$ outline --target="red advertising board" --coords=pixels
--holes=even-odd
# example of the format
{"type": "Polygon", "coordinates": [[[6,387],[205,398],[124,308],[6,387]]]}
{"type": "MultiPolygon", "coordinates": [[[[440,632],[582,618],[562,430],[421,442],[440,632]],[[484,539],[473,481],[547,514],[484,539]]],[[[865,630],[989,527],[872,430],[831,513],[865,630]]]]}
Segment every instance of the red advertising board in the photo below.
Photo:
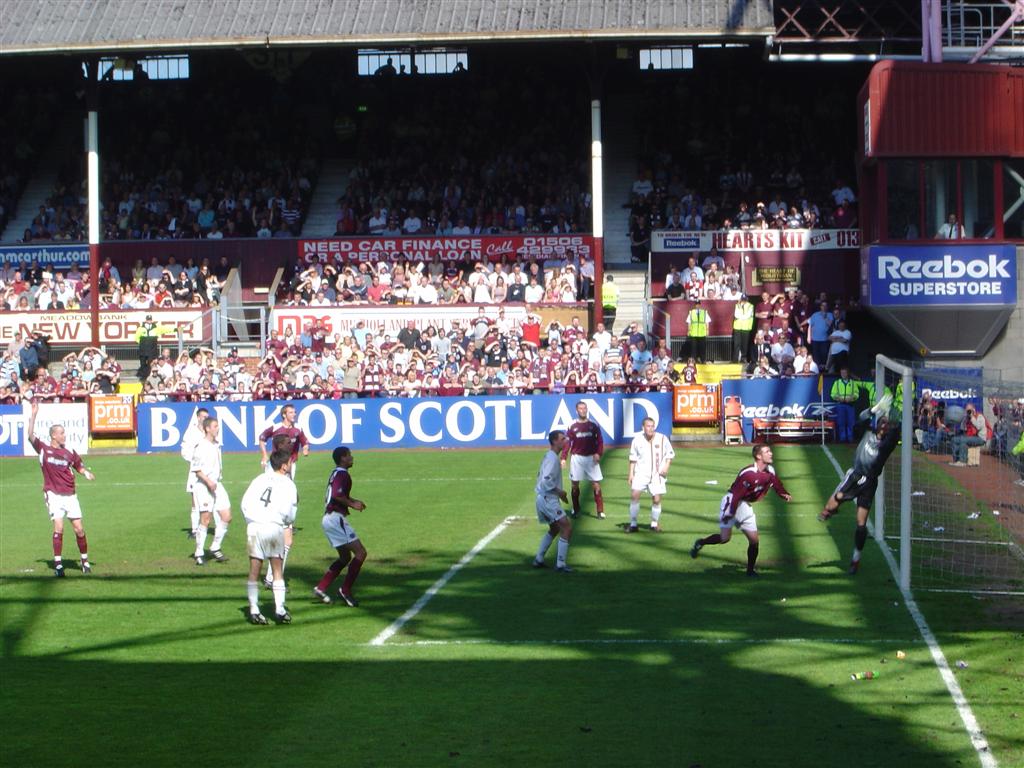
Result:
{"type": "Polygon", "coordinates": [[[299,259],[308,263],[321,262],[395,261],[404,258],[414,261],[427,261],[438,255],[443,260],[498,261],[502,259],[563,259],[570,252],[589,258],[593,256],[593,235],[569,234],[565,235],[516,235],[416,236],[304,239],[297,241],[299,259]]]}

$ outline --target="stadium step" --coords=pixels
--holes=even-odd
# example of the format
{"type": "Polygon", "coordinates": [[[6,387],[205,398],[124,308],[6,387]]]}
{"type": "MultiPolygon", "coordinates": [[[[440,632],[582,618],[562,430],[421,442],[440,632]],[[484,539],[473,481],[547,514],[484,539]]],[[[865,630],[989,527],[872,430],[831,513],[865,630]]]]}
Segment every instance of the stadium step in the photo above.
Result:
{"type": "Polygon", "coordinates": [[[44,204],[54,192],[58,181],[60,158],[64,157],[68,146],[73,146],[75,141],[81,142],[81,123],[74,120],[58,121],[58,126],[51,137],[46,150],[38,154],[40,160],[18,200],[17,213],[10,221],[0,237],[1,243],[14,243],[21,239],[25,230],[31,227],[32,222],[38,213],[39,206],[44,204]]]}
{"type": "Polygon", "coordinates": [[[332,236],[336,230],[338,207],[338,199],[344,195],[349,183],[349,175],[356,162],[350,158],[330,158],[324,160],[310,203],[310,209],[305,221],[302,232],[303,238],[332,236]]]}
{"type": "Polygon", "coordinates": [[[645,327],[647,302],[646,297],[647,272],[633,269],[621,269],[609,264],[606,272],[612,274],[615,282],[619,289],[619,300],[614,328],[617,334],[633,322],[639,322],[641,327],[645,327]]]}

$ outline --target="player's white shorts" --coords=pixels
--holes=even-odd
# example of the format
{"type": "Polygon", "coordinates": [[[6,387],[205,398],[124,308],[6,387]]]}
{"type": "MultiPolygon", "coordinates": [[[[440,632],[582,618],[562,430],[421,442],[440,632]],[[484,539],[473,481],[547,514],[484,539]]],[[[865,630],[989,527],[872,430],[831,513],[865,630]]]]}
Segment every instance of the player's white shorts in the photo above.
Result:
{"type": "Polygon", "coordinates": [[[548,525],[556,522],[565,517],[565,513],[560,505],[558,497],[539,495],[536,498],[536,510],[539,523],[548,525]]]}
{"type": "Polygon", "coordinates": [[[229,498],[223,484],[218,482],[215,494],[211,494],[206,485],[197,479],[193,488],[193,498],[194,508],[200,512],[222,511],[230,508],[230,503],[229,498]]]}
{"type": "Polygon", "coordinates": [[[283,528],[279,525],[263,523],[248,523],[247,528],[247,535],[248,553],[250,557],[263,560],[273,557],[284,557],[284,537],[283,528]]]}
{"type": "Polygon", "coordinates": [[[595,459],[595,456],[586,456],[575,454],[570,454],[569,474],[570,480],[577,482],[584,480],[588,480],[592,482],[599,482],[603,480],[603,476],[600,465],[595,459]]]}
{"type": "Polygon", "coordinates": [[[77,495],[61,495],[48,490],[45,494],[48,513],[51,521],[66,518],[73,520],[82,518],[82,513],[77,495]]]}
{"type": "MultiPolygon", "coordinates": [[[[291,479],[294,481],[296,472],[297,461],[293,461],[290,465],[290,470],[289,470],[291,479]]],[[[273,473],[273,468],[271,464],[268,460],[264,467],[264,473],[273,473]]]]}
{"type": "Polygon", "coordinates": [[[737,506],[735,516],[728,521],[724,520],[730,509],[733,497],[731,493],[727,493],[722,499],[719,518],[720,528],[727,528],[734,527],[744,531],[757,532],[756,518],[752,506],[745,501],[741,501],[737,506]]]}
{"type": "Polygon", "coordinates": [[[332,512],[323,516],[322,523],[323,530],[331,546],[336,548],[342,546],[352,543],[358,540],[358,536],[345,517],[340,513],[332,512]]]}
{"type": "Polygon", "coordinates": [[[194,472],[189,471],[186,483],[185,489],[187,494],[193,494],[195,487],[198,482],[197,478],[194,472]]]}
{"type": "Polygon", "coordinates": [[[657,473],[652,477],[638,474],[634,474],[633,480],[631,484],[631,490],[636,491],[642,491],[646,490],[653,496],[660,496],[665,494],[667,487],[666,478],[657,473]]]}

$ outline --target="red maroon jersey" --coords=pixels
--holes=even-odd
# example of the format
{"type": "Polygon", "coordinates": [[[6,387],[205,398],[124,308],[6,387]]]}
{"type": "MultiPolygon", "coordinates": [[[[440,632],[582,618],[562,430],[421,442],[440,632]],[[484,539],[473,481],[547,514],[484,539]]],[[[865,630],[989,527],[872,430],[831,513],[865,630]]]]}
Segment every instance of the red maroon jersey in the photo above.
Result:
{"type": "Polygon", "coordinates": [[[297,427],[285,427],[282,425],[274,425],[264,430],[259,437],[260,443],[266,443],[270,441],[272,446],[273,438],[279,435],[284,435],[288,437],[290,446],[291,460],[294,462],[298,459],[300,450],[304,446],[308,445],[308,441],[302,430],[297,427]]]}
{"type": "Polygon", "coordinates": [[[788,493],[771,465],[766,466],[765,470],[760,472],[756,469],[756,465],[749,465],[740,471],[730,489],[732,496],[729,514],[734,515],[740,502],[744,501],[750,504],[757,502],[772,488],[780,495],[788,493]]]}
{"type": "Polygon", "coordinates": [[[562,458],[565,459],[570,453],[585,456],[601,455],[603,451],[603,437],[599,426],[591,420],[583,421],[575,420],[566,431],[567,441],[562,451],[562,458]]]}
{"type": "Polygon", "coordinates": [[[64,448],[57,448],[47,444],[33,436],[30,442],[33,448],[38,452],[43,478],[43,491],[67,496],[75,494],[75,477],[72,469],[82,471],[83,466],[81,457],[75,451],[64,448]]]}
{"type": "Polygon", "coordinates": [[[327,487],[325,502],[325,514],[337,512],[347,516],[350,510],[347,505],[336,500],[338,496],[350,497],[352,485],[352,478],[348,471],[341,467],[336,467],[330,476],[327,487]]]}

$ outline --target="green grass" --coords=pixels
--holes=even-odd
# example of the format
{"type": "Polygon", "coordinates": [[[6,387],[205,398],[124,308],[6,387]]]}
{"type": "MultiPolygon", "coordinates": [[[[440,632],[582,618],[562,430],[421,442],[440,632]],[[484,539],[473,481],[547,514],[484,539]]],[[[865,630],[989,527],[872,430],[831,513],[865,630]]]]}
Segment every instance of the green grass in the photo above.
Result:
{"type": "MultiPolygon", "coordinates": [[[[625,535],[619,526],[628,518],[624,451],[610,452],[604,464],[608,520],[578,520],[569,560],[578,571],[569,577],[527,567],[543,529],[535,522],[532,488],[540,451],[357,453],[354,492],[369,508],[350,517],[370,553],[356,588],[361,608],[315,605],[307,596],[333,555],[318,527],[329,457],[317,454],[299,465],[299,528],[289,563],[291,627],[246,625],[244,525],[236,506],[259,462],[255,455],[226,457],[226,475],[236,517],[224,548],[232,561],[196,569],[190,560],[183,462],[176,456],[90,457],[98,481],[79,484],[95,575],[54,580],[49,569],[50,526],[43,509],[38,466],[31,459],[0,462],[0,720],[8,737],[0,741],[2,765],[251,765],[279,759],[286,765],[419,766],[597,765],[604,766],[966,766],[979,764],[958,715],[873,543],[856,580],[844,575],[852,539],[852,513],[824,527],[813,518],[838,478],[819,448],[777,448],[776,466],[795,499],[789,506],[772,496],[758,505],[763,579],[752,583],[743,576],[744,543],[707,548],[695,562],[687,554],[694,537],[715,531],[718,501],[750,453],[745,449],[681,449],[664,503],[663,534],[625,535]],[[509,515],[522,516],[467,565],[386,645],[373,648],[367,643],[408,608],[473,545],[509,515]],[[879,671],[878,680],[851,682],[851,672],[879,671]]],[[[1002,766],[1024,765],[1024,634],[1018,617],[966,596],[932,595],[919,601],[950,660],[970,662],[957,676],[1002,766]]],[[[74,536],[65,539],[65,560],[74,561],[74,536]]]]}

